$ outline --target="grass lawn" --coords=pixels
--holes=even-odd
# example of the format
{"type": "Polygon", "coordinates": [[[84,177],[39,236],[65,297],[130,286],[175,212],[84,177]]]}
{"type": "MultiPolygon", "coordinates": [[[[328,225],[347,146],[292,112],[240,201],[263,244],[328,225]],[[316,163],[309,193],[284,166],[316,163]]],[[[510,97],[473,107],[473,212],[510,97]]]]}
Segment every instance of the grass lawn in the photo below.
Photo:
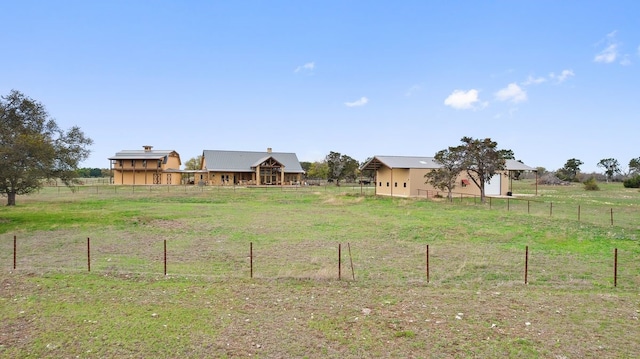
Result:
{"type": "Polygon", "coordinates": [[[0,357],[101,358],[105,357],[334,358],[388,357],[437,358],[465,357],[626,358],[640,354],[640,192],[614,184],[600,184],[601,191],[585,192],[580,185],[537,188],[528,181],[516,181],[513,188],[516,198],[495,199],[484,205],[470,201],[422,200],[360,196],[360,188],[309,187],[295,190],[197,187],[84,187],[72,194],[66,189],[48,188],[35,195],[17,197],[17,207],[0,207],[0,357]],[[618,249],[617,286],[614,286],[614,251],[618,249]],[[527,281],[524,285],[525,250],[529,249],[527,281]],[[87,237],[91,247],[91,272],[88,271],[87,237]],[[426,274],[426,249],[429,244],[429,283],[426,274]],[[13,255],[14,235],[17,243],[16,270],[13,255]],[[338,281],[338,245],[342,264],[338,281]],[[253,251],[253,279],[251,275],[250,247],[253,251]],[[165,240],[167,272],[164,276],[165,240]]]}

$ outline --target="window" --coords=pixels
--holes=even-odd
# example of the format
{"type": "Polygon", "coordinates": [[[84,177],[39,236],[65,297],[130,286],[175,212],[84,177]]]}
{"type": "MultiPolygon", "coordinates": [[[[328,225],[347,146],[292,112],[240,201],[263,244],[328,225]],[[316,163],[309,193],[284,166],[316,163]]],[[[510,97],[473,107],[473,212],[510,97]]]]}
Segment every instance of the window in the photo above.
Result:
{"type": "Polygon", "coordinates": [[[461,186],[463,187],[467,187],[465,186],[469,185],[469,181],[466,179],[462,179],[461,182],[461,186]]]}
{"type": "Polygon", "coordinates": [[[386,186],[389,187],[390,183],[388,182],[386,182],[386,186]]]}
{"type": "Polygon", "coordinates": [[[142,160],[142,164],[145,169],[147,166],[147,160],[142,160]]]}
{"type": "Polygon", "coordinates": [[[404,188],[408,187],[407,186],[406,181],[403,185],[404,188]]]}
{"type": "Polygon", "coordinates": [[[397,187],[397,182],[394,182],[394,187],[397,187]]]}
{"type": "Polygon", "coordinates": [[[119,166],[122,167],[123,167],[123,160],[119,160],[119,166]]]}
{"type": "Polygon", "coordinates": [[[135,167],[135,160],[131,160],[131,166],[134,167],[135,167]]]}
{"type": "Polygon", "coordinates": [[[379,186],[381,187],[382,186],[382,182],[379,182],[379,186]]]}

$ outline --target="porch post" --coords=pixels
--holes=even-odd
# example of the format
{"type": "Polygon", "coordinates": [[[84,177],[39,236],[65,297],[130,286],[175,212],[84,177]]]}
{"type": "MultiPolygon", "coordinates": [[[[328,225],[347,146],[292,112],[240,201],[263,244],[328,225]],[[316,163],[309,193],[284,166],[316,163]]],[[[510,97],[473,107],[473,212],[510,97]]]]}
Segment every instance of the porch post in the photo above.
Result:
{"type": "Polygon", "coordinates": [[[284,181],[285,177],[284,166],[282,166],[281,169],[281,186],[284,186],[284,181]]]}
{"type": "Polygon", "coordinates": [[[257,166],[256,169],[256,185],[260,185],[261,184],[260,181],[260,166],[257,166]]]}

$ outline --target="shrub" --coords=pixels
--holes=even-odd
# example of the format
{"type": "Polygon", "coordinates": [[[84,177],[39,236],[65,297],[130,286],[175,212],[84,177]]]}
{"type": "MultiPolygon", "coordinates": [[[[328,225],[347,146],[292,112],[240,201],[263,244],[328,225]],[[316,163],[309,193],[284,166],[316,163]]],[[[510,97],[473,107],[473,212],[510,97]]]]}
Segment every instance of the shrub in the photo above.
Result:
{"type": "Polygon", "coordinates": [[[598,186],[595,178],[593,176],[586,181],[584,182],[584,186],[585,190],[590,191],[595,191],[599,190],[599,186],[598,186]]]}
{"type": "Polygon", "coordinates": [[[623,181],[623,184],[625,188],[640,188],[640,175],[636,175],[636,176],[630,178],[623,181]]]}

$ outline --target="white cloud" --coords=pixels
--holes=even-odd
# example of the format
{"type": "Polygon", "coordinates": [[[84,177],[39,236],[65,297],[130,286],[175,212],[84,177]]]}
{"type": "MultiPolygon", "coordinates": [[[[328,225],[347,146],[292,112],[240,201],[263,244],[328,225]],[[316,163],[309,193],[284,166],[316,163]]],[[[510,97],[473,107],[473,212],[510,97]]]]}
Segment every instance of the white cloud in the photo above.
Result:
{"type": "Polygon", "coordinates": [[[543,77],[534,77],[530,75],[529,76],[526,81],[525,81],[521,84],[524,86],[526,86],[534,84],[539,84],[543,83],[547,81],[547,79],[543,77]]]}
{"type": "Polygon", "coordinates": [[[295,73],[304,72],[309,72],[313,71],[315,67],[315,63],[314,62],[310,62],[308,63],[304,63],[306,64],[297,67],[294,71],[295,73]]]}
{"type": "Polygon", "coordinates": [[[526,92],[515,83],[510,83],[507,87],[500,90],[495,94],[496,98],[501,101],[509,101],[515,103],[521,102],[527,100],[527,96],[526,92]]]}
{"type": "Polygon", "coordinates": [[[618,44],[610,44],[610,45],[595,56],[594,60],[595,62],[604,63],[611,63],[615,61],[618,56],[618,44]]]}
{"type": "Polygon", "coordinates": [[[558,82],[556,83],[561,83],[565,81],[571,77],[575,76],[574,72],[571,70],[563,70],[558,76],[554,73],[550,73],[549,77],[556,80],[558,82]]]}
{"type": "Polygon", "coordinates": [[[360,99],[353,102],[344,102],[345,106],[350,107],[358,107],[363,106],[367,104],[369,100],[367,97],[361,97],[360,99]]]}
{"type": "Polygon", "coordinates": [[[455,109],[474,109],[486,107],[488,104],[485,102],[480,102],[478,95],[478,90],[472,89],[467,91],[459,90],[455,90],[444,100],[444,104],[451,107],[455,109]]]}
{"type": "Polygon", "coordinates": [[[616,39],[616,30],[606,35],[605,39],[598,43],[605,43],[607,46],[594,57],[594,61],[600,63],[614,63],[619,56],[619,43],[616,39]]]}

